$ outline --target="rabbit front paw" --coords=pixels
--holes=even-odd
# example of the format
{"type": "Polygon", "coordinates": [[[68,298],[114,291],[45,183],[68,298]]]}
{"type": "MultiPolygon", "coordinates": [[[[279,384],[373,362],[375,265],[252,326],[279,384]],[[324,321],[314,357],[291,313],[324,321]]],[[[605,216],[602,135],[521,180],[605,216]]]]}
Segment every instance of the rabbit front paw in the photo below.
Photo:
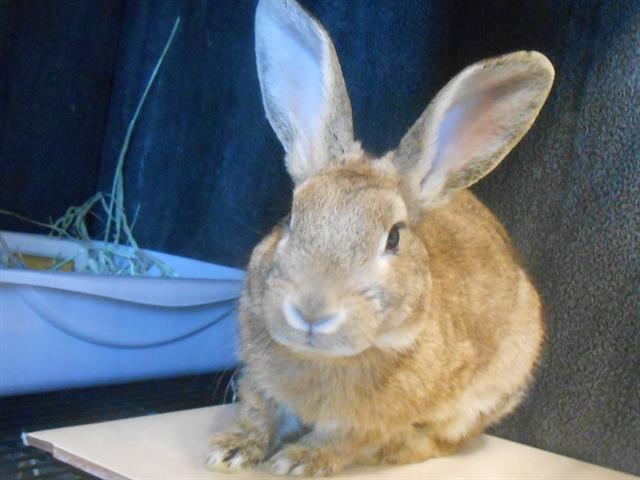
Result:
{"type": "Polygon", "coordinates": [[[331,475],[342,469],[343,465],[339,457],[324,449],[316,447],[299,444],[290,444],[285,446],[271,457],[264,465],[265,469],[269,472],[276,475],[303,476],[307,476],[318,477],[331,475]]]}
{"type": "Polygon", "coordinates": [[[216,434],[211,437],[209,443],[210,447],[206,462],[207,469],[221,472],[238,471],[257,464],[263,459],[266,454],[267,449],[263,442],[256,438],[250,433],[238,431],[229,431],[216,434]]]}

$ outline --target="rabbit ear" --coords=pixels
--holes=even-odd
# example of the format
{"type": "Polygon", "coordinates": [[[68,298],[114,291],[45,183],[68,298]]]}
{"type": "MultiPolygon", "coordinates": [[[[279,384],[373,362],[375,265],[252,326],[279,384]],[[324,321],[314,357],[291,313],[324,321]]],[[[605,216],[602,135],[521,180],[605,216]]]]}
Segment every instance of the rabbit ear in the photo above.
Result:
{"type": "Polygon", "coordinates": [[[295,182],[300,182],[328,164],[354,148],[351,108],[339,62],[331,40],[322,26],[293,0],[260,0],[256,11],[255,28],[257,68],[266,116],[285,149],[287,169],[295,182]]]}
{"type": "Polygon", "coordinates": [[[533,123],[549,93],[554,77],[554,68],[545,56],[536,52],[517,52],[477,63],[465,69],[445,86],[405,136],[392,156],[393,162],[402,175],[408,191],[415,195],[419,208],[423,210],[445,199],[451,192],[471,185],[493,170],[523,136],[533,123]]]}

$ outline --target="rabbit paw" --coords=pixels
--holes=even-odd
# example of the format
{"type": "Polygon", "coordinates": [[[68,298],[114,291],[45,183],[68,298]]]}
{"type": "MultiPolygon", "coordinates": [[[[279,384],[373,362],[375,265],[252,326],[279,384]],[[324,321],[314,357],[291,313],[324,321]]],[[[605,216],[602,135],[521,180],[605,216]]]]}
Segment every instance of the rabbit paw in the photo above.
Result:
{"type": "Polygon", "coordinates": [[[272,474],[279,475],[302,476],[308,476],[319,477],[332,475],[341,469],[342,465],[338,457],[322,449],[298,444],[291,444],[284,447],[272,456],[264,465],[265,469],[272,474]]]}
{"type": "Polygon", "coordinates": [[[221,472],[238,471],[244,468],[252,466],[260,462],[264,457],[266,453],[266,447],[250,434],[236,431],[230,431],[213,435],[210,439],[209,443],[210,447],[206,462],[206,467],[211,470],[221,472]]]}

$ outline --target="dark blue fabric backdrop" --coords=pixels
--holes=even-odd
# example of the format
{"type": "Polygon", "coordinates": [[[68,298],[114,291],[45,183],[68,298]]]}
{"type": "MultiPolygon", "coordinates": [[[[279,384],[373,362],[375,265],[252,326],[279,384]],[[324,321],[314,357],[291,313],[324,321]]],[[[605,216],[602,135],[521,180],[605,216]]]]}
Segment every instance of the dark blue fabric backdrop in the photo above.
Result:
{"type": "MultiPolygon", "coordinates": [[[[557,83],[538,122],[505,162],[475,190],[507,226],[536,279],[545,300],[549,340],[536,383],[528,400],[518,413],[494,430],[498,435],[616,468],[640,474],[640,199],[640,1],[540,1],[306,0],[302,3],[320,18],[334,39],[352,99],[356,132],[369,152],[382,153],[393,147],[440,87],[460,68],[483,57],[519,49],[538,49],[549,56],[557,68],[557,83]]],[[[99,2],[76,0],[6,0],[0,4],[0,207],[40,219],[59,216],[67,206],[83,201],[98,188],[107,190],[128,122],[177,15],[183,17],[181,26],[135,131],[125,170],[127,202],[130,212],[141,206],[135,233],[143,246],[230,265],[243,266],[255,242],[287,211],[292,186],[282,164],[282,150],[264,117],[256,78],[253,45],[254,0],[114,0],[99,2]]],[[[0,228],[34,230],[29,226],[0,216],[0,228]]]]}

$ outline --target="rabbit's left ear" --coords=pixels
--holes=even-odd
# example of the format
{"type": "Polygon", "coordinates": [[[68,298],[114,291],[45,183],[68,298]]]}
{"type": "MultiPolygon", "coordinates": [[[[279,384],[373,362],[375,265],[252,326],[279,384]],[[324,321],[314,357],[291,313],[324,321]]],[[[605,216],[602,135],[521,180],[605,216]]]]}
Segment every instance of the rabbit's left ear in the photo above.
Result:
{"type": "Polygon", "coordinates": [[[256,11],[255,28],[255,42],[258,74],[266,116],[286,151],[286,166],[295,183],[299,183],[332,161],[349,152],[354,146],[351,108],[340,66],[333,44],[324,28],[294,0],[260,0],[256,11]]]}
{"type": "Polygon", "coordinates": [[[533,123],[548,95],[554,78],[554,70],[548,59],[540,53],[522,51],[479,62],[465,69],[445,86],[405,136],[392,156],[392,160],[402,177],[406,191],[412,195],[412,202],[421,211],[439,203],[454,191],[471,185],[494,169],[524,135],[533,123]]]}

